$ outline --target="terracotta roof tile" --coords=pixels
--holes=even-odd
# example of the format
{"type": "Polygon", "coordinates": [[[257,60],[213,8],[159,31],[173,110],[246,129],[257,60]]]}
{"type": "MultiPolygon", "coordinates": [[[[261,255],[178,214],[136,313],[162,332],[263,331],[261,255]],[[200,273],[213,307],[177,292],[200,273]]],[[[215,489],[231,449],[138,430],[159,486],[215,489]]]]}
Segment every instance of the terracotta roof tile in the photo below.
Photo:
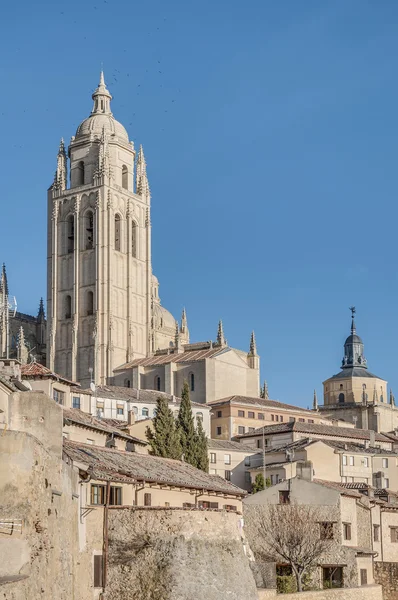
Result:
{"type": "MultiPolygon", "coordinates": [[[[109,398],[118,400],[118,399],[132,402],[136,404],[155,403],[158,397],[164,397],[171,402],[175,402],[177,406],[181,403],[181,398],[162,392],[154,390],[139,390],[122,386],[97,386],[95,392],[96,397],[101,398],[109,398]]],[[[192,406],[201,407],[205,409],[209,409],[208,405],[199,403],[191,402],[192,406]]],[[[89,389],[79,390],[83,393],[92,395],[94,393],[89,389]]]]}
{"type": "Polygon", "coordinates": [[[172,354],[173,353],[165,354],[156,354],[151,357],[136,359],[128,363],[126,363],[113,370],[116,372],[125,370],[137,366],[153,366],[166,364],[174,362],[176,363],[193,362],[204,360],[212,357],[227,350],[231,350],[231,348],[221,348],[220,346],[212,347],[199,350],[185,350],[184,352],[172,354]]]}
{"type": "Polygon", "coordinates": [[[109,424],[110,419],[103,419],[95,417],[78,409],[73,409],[63,408],[63,413],[64,419],[66,419],[72,423],[77,425],[106,433],[115,435],[117,437],[142,445],[146,445],[147,442],[126,434],[116,427],[109,424]]]}
{"type": "Polygon", "coordinates": [[[242,496],[247,495],[245,491],[218,476],[209,474],[199,470],[186,463],[180,461],[131,452],[125,452],[107,448],[79,443],[64,439],[64,451],[68,457],[75,461],[83,462],[90,465],[89,472],[99,479],[113,481],[119,479],[127,478],[131,481],[143,481],[201,490],[205,490],[224,493],[236,496],[242,496]]]}
{"type": "Polygon", "coordinates": [[[224,450],[239,451],[243,452],[247,454],[252,453],[257,453],[258,449],[253,446],[227,440],[208,439],[208,448],[211,450],[224,450]]]}
{"type": "Polygon", "coordinates": [[[68,384],[79,388],[79,384],[67,379],[60,375],[52,371],[43,365],[36,362],[32,362],[32,363],[21,365],[21,374],[23,379],[46,378],[50,378],[58,380],[68,384]]]}
{"type": "MultiPolygon", "coordinates": [[[[369,440],[371,431],[367,430],[358,429],[311,423],[304,423],[296,421],[294,422],[273,424],[258,428],[253,432],[249,432],[236,437],[236,439],[255,437],[262,435],[264,429],[265,434],[292,432],[298,432],[319,435],[332,436],[357,439],[369,440]]],[[[375,440],[383,442],[392,442],[387,437],[380,433],[375,432],[375,440]]]]}
{"type": "Polygon", "coordinates": [[[231,396],[209,402],[209,406],[214,407],[220,404],[236,404],[255,405],[262,408],[266,408],[294,410],[296,412],[310,414],[315,417],[319,416],[314,411],[293,405],[284,403],[274,400],[257,397],[252,397],[237,395],[231,396]]]}

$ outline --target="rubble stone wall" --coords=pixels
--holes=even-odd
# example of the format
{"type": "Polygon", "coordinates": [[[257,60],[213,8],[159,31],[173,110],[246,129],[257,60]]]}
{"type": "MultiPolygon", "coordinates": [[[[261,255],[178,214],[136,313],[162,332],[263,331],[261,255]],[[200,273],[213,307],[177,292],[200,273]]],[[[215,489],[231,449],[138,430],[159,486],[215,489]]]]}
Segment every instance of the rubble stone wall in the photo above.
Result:
{"type": "Polygon", "coordinates": [[[107,579],[107,600],[203,600],[257,600],[258,596],[248,557],[249,549],[244,550],[243,535],[239,516],[233,513],[192,510],[129,508],[109,509],[109,555],[107,579]]]}

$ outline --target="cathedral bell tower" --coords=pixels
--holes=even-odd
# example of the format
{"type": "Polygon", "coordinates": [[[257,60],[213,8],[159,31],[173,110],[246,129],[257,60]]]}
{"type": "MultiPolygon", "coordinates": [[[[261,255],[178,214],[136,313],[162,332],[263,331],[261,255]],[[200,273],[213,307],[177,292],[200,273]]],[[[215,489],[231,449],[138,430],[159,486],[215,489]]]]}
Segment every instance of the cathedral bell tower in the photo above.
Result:
{"type": "Polygon", "coordinates": [[[113,374],[113,369],[134,358],[145,357],[150,353],[151,294],[152,287],[150,204],[150,194],[142,146],[137,155],[125,129],[113,116],[111,109],[112,96],[107,89],[102,71],[99,84],[92,96],[94,104],[90,116],[81,123],[70,143],[67,156],[63,140],[60,144],[54,181],[48,192],[48,288],[47,292],[48,340],[47,363],[50,369],[87,386],[93,377],[95,384],[105,384],[113,374]],[[69,158],[70,186],[67,184],[69,158]]]}

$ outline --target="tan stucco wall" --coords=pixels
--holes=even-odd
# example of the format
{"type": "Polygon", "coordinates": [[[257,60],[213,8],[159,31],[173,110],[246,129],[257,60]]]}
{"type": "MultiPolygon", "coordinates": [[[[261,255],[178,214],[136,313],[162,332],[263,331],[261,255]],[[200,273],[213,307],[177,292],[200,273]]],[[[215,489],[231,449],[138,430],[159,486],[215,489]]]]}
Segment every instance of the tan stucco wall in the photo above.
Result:
{"type": "Polygon", "coordinates": [[[381,379],[376,377],[372,378],[366,377],[346,377],[348,378],[329,379],[324,382],[324,404],[339,404],[338,398],[340,393],[344,393],[345,397],[345,403],[352,403],[350,402],[362,403],[363,399],[364,385],[368,401],[373,401],[374,395],[374,390],[376,387],[377,399],[379,403],[382,396],[385,404],[388,402],[387,391],[387,381],[381,379]]]}

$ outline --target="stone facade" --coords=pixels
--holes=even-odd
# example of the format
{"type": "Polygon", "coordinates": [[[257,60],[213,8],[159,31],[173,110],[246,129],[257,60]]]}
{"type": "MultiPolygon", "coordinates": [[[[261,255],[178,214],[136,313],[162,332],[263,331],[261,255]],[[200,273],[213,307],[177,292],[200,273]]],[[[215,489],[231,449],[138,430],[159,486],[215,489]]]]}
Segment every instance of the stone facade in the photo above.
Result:
{"type": "Polygon", "coordinates": [[[147,597],[156,600],[192,600],[199,597],[208,600],[219,600],[224,597],[233,600],[257,600],[257,591],[242,541],[241,520],[234,514],[189,512],[170,510],[132,509],[122,508],[109,511],[109,565],[107,577],[108,583],[107,597],[111,600],[140,600],[147,597]]]}
{"type": "Polygon", "coordinates": [[[382,586],[383,592],[383,600],[398,600],[398,562],[375,562],[375,579],[376,583],[382,586]]]}
{"type": "Polygon", "coordinates": [[[48,193],[48,354],[47,365],[64,376],[88,385],[91,379],[89,368],[96,384],[104,384],[113,374],[113,369],[135,357],[147,357],[158,348],[174,345],[176,334],[181,344],[189,340],[185,311],[176,332],[176,321],[160,304],[157,279],[152,275],[151,248],[150,194],[143,148],[137,153],[124,128],[112,115],[110,105],[111,97],[101,72],[100,83],[93,95],[94,105],[90,116],[80,124],[68,150],[69,164],[63,140],[60,145],[54,182],[48,193]],[[67,186],[69,165],[70,187],[67,186]]]}

